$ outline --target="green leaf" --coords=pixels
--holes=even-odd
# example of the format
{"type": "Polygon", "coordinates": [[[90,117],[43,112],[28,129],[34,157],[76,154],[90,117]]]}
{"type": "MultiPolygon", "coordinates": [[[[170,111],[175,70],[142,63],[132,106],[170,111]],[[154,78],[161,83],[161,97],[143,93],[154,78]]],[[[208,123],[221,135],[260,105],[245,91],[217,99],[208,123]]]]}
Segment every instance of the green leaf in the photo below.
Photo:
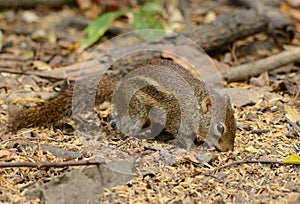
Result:
{"type": "Polygon", "coordinates": [[[147,11],[155,12],[161,15],[163,15],[165,13],[163,7],[162,3],[160,2],[149,2],[145,3],[142,7],[142,10],[147,11]]]}
{"type": "MultiPolygon", "coordinates": [[[[155,2],[151,2],[151,4],[149,3],[144,5],[138,12],[134,13],[134,19],[132,27],[134,30],[153,29],[164,30],[164,27],[160,21],[160,20],[157,15],[157,8],[151,7],[152,4],[153,6],[155,2]]],[[[138,33],[141,38],[147,41],[152,41],[161,37],[164,35],[164,32],[152,32],[147,31],[143,32],[138,33]]]]}
{"type": "Polygon", "coordinates": [[[134,14],[134,21],[132,27],[134,29],[162,29],[164,28],[160,21],[157,17],[156,13],[151,11],[147,11],[141,10],[139,12],[135,13],[134,14]]]}
{"type": "Polygon", "coordinates": [[[81,43],[80,42],[79,50],[81,50],[81,51],[92,45],[101,37],[102,37],[114,20],[118,18],[128,12],[130,10],[118,10],[120,11],[112,12],[108,12],[100,16],[97,20],[92,23],[84,30],[85,36],[85,37],[81,43]]]}
{"type": "Polygon", "coordinates": [[[292,155],[288,157],[284,160],[285,165],[286,164],[298,164],[299,166],[300,162],[300,156],[296,155],[292,155]]]}

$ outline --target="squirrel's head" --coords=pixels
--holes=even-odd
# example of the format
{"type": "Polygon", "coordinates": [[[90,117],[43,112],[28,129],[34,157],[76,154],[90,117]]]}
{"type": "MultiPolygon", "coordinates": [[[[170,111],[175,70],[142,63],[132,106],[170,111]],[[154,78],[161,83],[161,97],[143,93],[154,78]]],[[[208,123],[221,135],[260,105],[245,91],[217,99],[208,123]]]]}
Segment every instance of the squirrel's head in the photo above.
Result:
{"type": "Polygon", "coordinates": [[[221,151],[233,150],[236,128],[236,123],[234,117],[234,112],[231,106],[230,100],[228,95],[211,94],[203,100],[201,105],[203,110],[205,114],[210,114],[211,116],[210,125],[206,137],[206,143],[210,146],[214,146],[221,151]]]}

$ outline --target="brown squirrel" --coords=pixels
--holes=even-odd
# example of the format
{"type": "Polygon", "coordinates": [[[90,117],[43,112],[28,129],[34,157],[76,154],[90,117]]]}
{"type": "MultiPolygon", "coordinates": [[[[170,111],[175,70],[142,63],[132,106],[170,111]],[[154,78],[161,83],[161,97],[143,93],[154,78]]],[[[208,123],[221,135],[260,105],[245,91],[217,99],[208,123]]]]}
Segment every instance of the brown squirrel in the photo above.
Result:
{"type": "MultiPolygon", "coordinates": [[[[96,106],[108,100],[112,102],[114,113],[114,118],[112,121],[112,125],[128,134],[135,135],[139,135],[136,131],[150,125],[151,135],[156,136],[163,128],[164,132],[169,133],[175,137],[175,143],[185,147],[190,147],[197,135],[206,140],[208,144],[214,145],[221,151],[233,150],[236,127],[233,110],[227,95],[222,96],[213,90],[206,86],[204,82],[195,78],[182,66],[172,61],[171,60],[152,60],[137,66],[120,81],[121,76],[103,76],[98,86],[95,101],[96,106]],[[137,91],[130,93],[130,84],[137,87],[137,91]],[[174,85],[178,77],[183,80],[182,84],[174,85]],[[123,107],[128,103],[128,109],[123,107]],[[153,76],[154,72],[158,81],[153,76]],[[161,109],[152,109],[156,107],[161,109]],[[125,111],[129,111],[127,115],[125,111]]],[[[39,127],[52,125],[60,119],[64,117],[70,117],[72,113],[72,103],[73,87],[71,86],[65,90],[51,100],[45,102],[43,105],[21,110],[10,116],[8,123],[8,128],[13,131],[28,127],[39,127]]]]}

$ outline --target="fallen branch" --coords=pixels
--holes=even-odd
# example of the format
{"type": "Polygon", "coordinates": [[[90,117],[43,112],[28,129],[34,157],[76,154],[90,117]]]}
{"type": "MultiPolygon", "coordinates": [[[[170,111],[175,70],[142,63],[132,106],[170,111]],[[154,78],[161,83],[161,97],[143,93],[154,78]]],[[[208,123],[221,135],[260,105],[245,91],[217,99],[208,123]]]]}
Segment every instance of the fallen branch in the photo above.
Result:
{"type": "Polygon", "coordinates": [[[245,64],[220,72],[221,75],[225,81],[229,82],[238,81],[242,81],[247,80],[251,77],[256,76],[266,71],[270,71],[282,66],[292,63],[293,63],[300,60],[300,47],[295,47],[282,52],[276,55],[275,55],[262,59],[256,61],[251,63],[245,64]]]}
{"type": "Polygon", "coordinates": [[[48,71],[29,70],[25,71],[12,69],[10,68],[0,67],[0,72],[13,74],[32,75],[38,76],[44,78],[58,80],[66,79],[66,78],[70,77],[75,79],[78,72],[82,65],[82,63],[75,63],[77,64],[70,65],[63,67],[55,69],[48,71]]]}
{"type": "Polygon", "coordinates": [[[274,37],[279,43],[286,44],[290,43],[293,39],[295,34],[295,28],[291,21],[288,19],[281,13],[279,1],[275,0],[262,1],[260,0],[233,0],[233,3],[235,3],[251,9],[254,9],[259,14],[263,14],[267,16],[270,21],[269,29],[269,33],[270,31],[274,37]]]}
{"type": "Polygon", "coordinates": [[[185,33],[185,35],[195,42],[204,50],[209,53],[214,53],[228,47],[230,44],[254,34],[262,32],[267,32],[269,22],[267,17],[263,14],[259,14],[253,10],[239,10],[238,12],[232,13],[224,13],[218,16],[218,18],[213,22],[201,25],[191,32],[185,33]]]}
{"type": "Polygon", "coordinates": [[[0,0],[0,7],[3,8],[18,8],[16,7],[29,8],[35,7],[38,5],[50,6],[51,7],[67,5],[75,5],[77,1],[73,0],[51,0],[53,1],[45,0],[22,0],[12,1],[0,0]]]}
{"type": "Polygon", "coordinates": [[[24,140],[31,141],[52,141],[59,142],[63,142],[62,140],[60,141],[55,139],[49,138],[39,138],[25,137],[21,137],[19,138],[12,138],[5,140],[1,141],[0,144],[4,144],[9,142],[16,141],[24,140]]]}
{"type": "Polygon", "coordinates": [[[102,165],[106,163],[103,161],[85,160],[87,161],[77,161],[59,162],[0,162],[0,168],[4,168],[21,167],[30,167],[34,168],[49,167],[53,167],[57,168],[60,167],[77,166],[81,166],[98,165],[102,165]]]}
{"type": "Polygon", "coordinates": [[[286,163],[274,160],[243,160],[241,161],[235,161],[231,163],[221,166],[209,172],[209,175],[211,175],[220,170],[224,168],[225,168],[238,165],[245,164],[253,163],[268,164],[276,164],[283,165],[286,163]]]}

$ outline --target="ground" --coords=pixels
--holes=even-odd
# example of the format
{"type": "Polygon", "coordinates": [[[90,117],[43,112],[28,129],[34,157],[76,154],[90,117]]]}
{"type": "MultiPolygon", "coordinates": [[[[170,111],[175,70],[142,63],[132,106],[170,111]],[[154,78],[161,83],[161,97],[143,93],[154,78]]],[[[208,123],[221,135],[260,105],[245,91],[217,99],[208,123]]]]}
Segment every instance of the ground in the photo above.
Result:
{"type": "MultiPolygon", "coordinates": [[[[79,9],[66,7],[56,10],[48,10],[44,6],[29,10],[29,14],[23,11],[7,10],[1,12],[0,24],[4,35],[0,57],[2,71],[0,73],[0,101],[1,111],[0,160],[7,162],[55,162],[75,160],[81,161],[98,157],[107,161],[135,157],[135,178],[125,184],[106,189],[96,197],[97,202],[102,203],[295,203],[300,201],[300,170],[298,165],[287,165],[282,163],[289,155],[299,155],[300,142],[298,129],[290,123],[286,116],[294,112],[300,113],[299,92],[300,71],[298,63],[288,65],[271,72],[266,72],[245,82],[233,82],[225,85],[230,94],[237,124],[237,130],[234,151],[220,152],[213,150],[203,151],[196,147],[189,150],[180,149],[166,143],[152,140],[138,140],[121,137],[119,133],[111,129],[108,120],[111,116],[110,102],[104,103],[97,111],[101,118],[99,138],[93,142],[86,142],[74,130],[74,122],[66,118],[60,127],[22,129],[14,133],[5,131],[11,107],[16,104],[34,105],[56,95],[63,87],[64,80],[38,76],[29,72],[35,70],[52,70],[84,61],[96,46],[77,53],[78,42],[83,36],[82,30],[59,23],[64,19],[82,15],[79,9]],[[246,90],[241,98],[235,88],[246,90]],[[236,161],[246,161],[243,163],[221,167],[236,161]],[[27,20],[35,14],[39,17],[32,22],[27,20]],[[260,160],[256,163],[246,163],[254,160],[260,160]],[[47,31],[47,35],[41,33],[47,31]]],[[[83,167],[42,167],[38,168],[26,167],[16,167],[12,168],[0,168],[0,201],[4,203],[18,202],[23,203],[41,203],[38,197],[31,201],[26,196],[33,188],[69,171],[83,167]]],[[[249,42],[261,42],[269,38],[264,34],[260,34],[255,37],[237,42],[234,49],[214,57],[232,66],[279,53],[281,49],[277,47],[270,49],[266,47],[258,52],[243,53],[236,50],[249,42]]],[[[283,4],[283,14],[290,18],[298,31],[299,25],[298,10],[283,4]]],[[[211,10],[201,11],[191,17],[194,24],[203,23],[209,19],[211,10]]],[[[295,38],[290,44],[298,47],[300,37],[297,31],[295,38]]],[[[231,10],[226,6],[215,5],[217,11],[231,10]]],[[[127,24],[124,20],[116,24],[127,24]]]]}

